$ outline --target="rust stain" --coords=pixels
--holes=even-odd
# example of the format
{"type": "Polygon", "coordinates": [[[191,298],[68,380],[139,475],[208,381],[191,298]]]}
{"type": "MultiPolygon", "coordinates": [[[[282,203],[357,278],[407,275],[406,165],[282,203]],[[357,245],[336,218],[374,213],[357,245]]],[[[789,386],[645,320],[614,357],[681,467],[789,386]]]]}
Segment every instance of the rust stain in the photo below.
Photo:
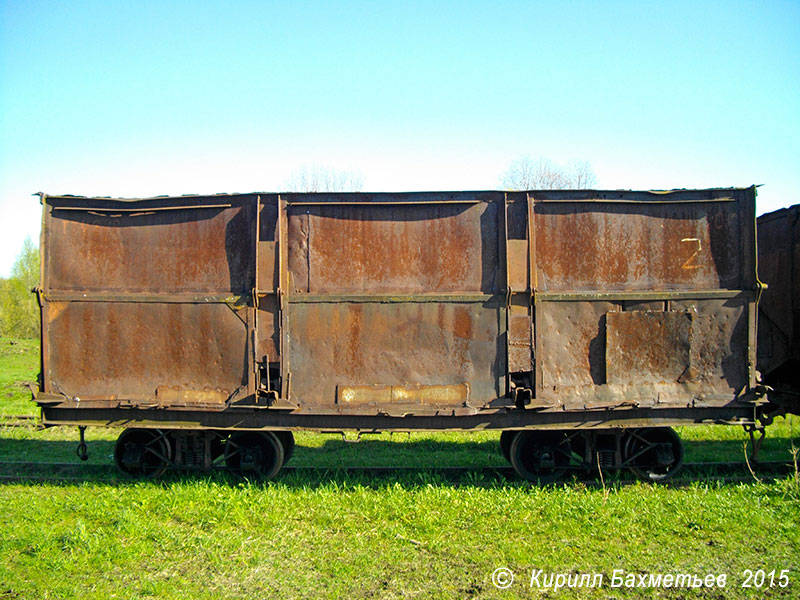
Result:
{"type": "Polygon", "coordinates": [[[552,205],[538,205],[536,212],[536,239],[540,287],[546,291],[569,290],[607,290],[694,289],[735,288],[740,270],[738,244],[738,207],[737,203],[707,204],[605,205],[596,202],[590,206],[552,205]]]}
{"type": "Polygon", "coordinates": [[[692,312],[666,312],[632,311],[628,312],[609,312],[606,316],[606,370],[609,383],[662,383],[693,379],[690,367],[690,356],[692,333],[692,312]]]}
{"type": "Polygon", "coordinates": [[[401,292],[414,293],[491,291],[495,283],[486,277],[496,262],[497,231],[483,222],[495,218],[486,205],[367,206],[335,205],[293,209],[289,216],[291,231],[302,230],[301,221],[308,220],[308,236],[296,235],[290,238],[290,268],[297,283],[308,278],[308,286],[295,289],[315,293],[364,293],[401,292]]]}
{"type": "Polygon", "coordinates": [[[453,324],[453,332],[456,337],[464,339],[469,339],[473,338],[473,322],[470,312],[467,307],[455,307],[453,314],[454,321],[453,324]]]}

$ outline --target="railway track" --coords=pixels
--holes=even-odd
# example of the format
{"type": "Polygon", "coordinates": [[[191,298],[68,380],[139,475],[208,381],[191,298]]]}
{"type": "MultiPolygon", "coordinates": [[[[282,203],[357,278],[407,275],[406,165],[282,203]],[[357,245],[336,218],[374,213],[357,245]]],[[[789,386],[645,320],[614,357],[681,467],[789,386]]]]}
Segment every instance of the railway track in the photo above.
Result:
{"type": "MultiPolygon", "coordinates": [[[[290,464],[282,467],[282,473],[317,473],[322,475],[378,477],[420,475],[437,475],[445,480],[456,482],[476,483],[497,480],[520,481],[512,466],[505,464],[479,467],[473,466],[427,466],[421,467],[399,466],[350,466],[302,465],[290,464]]],[[[115,483],[137,480],[120,472],[114,465],[78,462],[0,461],[0,482],[19,482],[30,481],[53,482],[102,482],[115,483]]],[[[668,485],[687,485],[697,481],[733,483],[776,479],[794,471],[794,464],[782,461],[760,461],[749,466],[744,462],[729,461],[725,462],[706,461],[702,462],[684,463],[679,476],[665,481],[668,485]]],[[[26,427],[44,429],[39,417],[34,415],[0,415],[0,427],[26,427]]],[[[637,481],[626,470],[616,471],[604,471],[605,480],[617,484],[628,484],[637,481]]],[[[596,473],[578,469],[573,469],[573,473],[582,484],[592,486],[602,485],[596,473]]],[[[211,469],[216,473],[231,472],[224,465],[211,469]]],[[[189,469],[182,472],[197,472],[189,469]]],[[[167,469],[174,472],[178,469],[167,469]]]]}
{"type": "MultiPolygon", "coordinates": [[[[347,466],[285,465],[282,473],[317,473],[323,476],[365,476],[374,477],[420,475],[438,475],[449,481],[472,484],[502,479],[520,481],[511,466],[503,465],[479,467],[452,466],[432,467],[347,466]]],[[[0,482],[60,482],[113,483],[137,481],[137,479],[119,472],[114,465],[71,462],[0,461],[0,482]]],[[[745,462],[703,462],[687,463],[683,466],[682,475],[664,482],[669,485],[678,486],[688,485],[699,481],[708,482],[736,483],[775,480],[793,472],[795,465],[781,461],[762,461],[753,466],[752,474],[745,462]]],[[[622,475],[612,472],[604,475],[610,484],[628,485],[639,480],[627,477],[627,472],[621,471],[622,475]]],[[[595,473],[575,472],[581,484],[596,487],[602,486],[595,473]]],[[[217,467],[210,472],[222,473],[231,472],[224,467],[217,467]]]]}
{"type": "Polygon", "coordinates": [[[33,415],[4,415],[0,417],[0,428],[9,427],[30,427],[40,429],[44,429],[44,427],[39,416],[33,415]]]}

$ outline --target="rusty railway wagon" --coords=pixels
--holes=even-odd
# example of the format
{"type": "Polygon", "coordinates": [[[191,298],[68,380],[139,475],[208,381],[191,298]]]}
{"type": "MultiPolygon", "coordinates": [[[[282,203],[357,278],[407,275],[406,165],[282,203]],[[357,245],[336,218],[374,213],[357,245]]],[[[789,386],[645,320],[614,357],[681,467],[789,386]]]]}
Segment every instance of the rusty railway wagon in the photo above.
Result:
{"type": "Polygon", "coordinates": [[[769,284],[759,301],[758,367],[770,389],[769,397],[772,402],[790,412],[799,412],[800,398],[800,204],[763,215],[758,218],[758,256],[760,277],[769,284]]]}
{"type": "Polygon", "coordinates": [[[723,423],[755,428],[776,408],[767,401],[756,371],[756,304],[761,287],[756,272],[755,188],[670,191],[579,191],[281,194],[264,193],[122,199],[40,195],[43,209],[41,286],[41,377],[36,395],[46,425],[123,426],[115,451],[117,466],[130,474],[155,475],[170,466],[205,468],[218,464],[271,478],[292,454],[294,431],[501,430],[501,450],[522,478],[550,482],[571,469],[628,467],[647,479],[667,478],[681,466],[682,444],[670,425],[723,423]]]}

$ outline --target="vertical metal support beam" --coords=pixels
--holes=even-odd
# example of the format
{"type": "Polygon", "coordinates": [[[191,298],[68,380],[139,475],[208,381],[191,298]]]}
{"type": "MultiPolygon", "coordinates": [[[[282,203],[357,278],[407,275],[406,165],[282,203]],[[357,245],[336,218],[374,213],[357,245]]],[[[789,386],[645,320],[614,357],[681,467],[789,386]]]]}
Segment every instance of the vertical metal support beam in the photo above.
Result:
{"type": "Polygon", "coordinates": [[[259,371],[258,324],[259,319],[258,314],[259,296],[258,292],[259,274],[259,257],[260,223],[261,201],[260,194],[255,197],[255,231],[253,251],[254,253],[254,279],[252,293],[253,309],[253,324],[250,332],[250,338],[252,342],[252,351],[253,363],[252,367],[255,384],[254,388],[255,400],[258,404],[258,395],[261,384],[259,371]]]}
{"type": "Polygon", "coordinates": [[[39,383],[42,392],[49,393],[47,382],[46,369],[49,364],[50,351],[49,336],[49,325],[47,321],[48,312],[46,306],[47,301],[42,293],[49,288],[49,283],[46,279],[46,272],[45,267],[50,263],[46,260],[45,253],[49,247],[46,241],[47,222],[46,218],[47,202],[47,194],[39,193],[40,201],[42,205],[41,228],[40,232],[39,255],[40,260],[39,271],[38,297],[40,321],[40,354],[39,358],[40,366],[40,379],[39,383]]]}
{"type": "Polygon", "coordinates": [[[757,297],[748,301],[748,334],[747,347],[748,387],[752,388],[757,385],[757,351],[756,347],[757,339],[758,301],[761,295],[762,285],[758,277],[757,268],[757,222],[755,216],[755,201],[757,193],[756,187],[753,186],[747,190],[738,191],[739,201],[739,221],[742,232],[742,241],[740,247],[742,254],[742,277],[749,277],[752,281],[740,281],[740,289],[755,289],[757,297]],[[747,223],[752,223],[752,227],[748,227],[747,223]]]}
{"type": "Polygon", "coordinates": [[[535,218],[535,200],[529,191],[527,194],[527,219],[529,250],[529,290],[534,297],[538,289],[538,277],[536,247],[536,234],[534,216],[535,218]]]}
{"type": "Polygon", "coordinates": [[[281,396],[288,400],[290,392],[289,388],[290,376],[290,363],[288,355],[289,339],[288,297],[289,292],[288,253],[288,214],[287,210],[288,204],[280,193],[277,199],[277,219],[276,223],[277,231],[278,274],[277,303],[279,314],[280,329],[279,342],[281,382],[282,382],[281,396]]]}
{"type": "MultiPolygon", "coordinates": [[[[525,216],[528,247],[527,286],[525,291],[527,296],[529,323],[529,344],[531,351],[531,359],[534,363],[533,369],[535,369],[535,337],[534,333],[535,321],[535,317],[533,287],[533,265],[534,245],[532,221],[532,204],[529,196],[526,192],[526,207],[525,216]]],[[[535,396],[535,370],[532,377],[531,387],[534,398],[535,396]]]]}
{"type": "Polygon", "coordinates": [[[500,253],[499,257],[503,266],[503,291],[505,299],[502,309],[505,313],[504,325],[505,329],[505,366],[503,370],[503,394],[507,396],[510,392],[510,378],[509,374],[510,362],[510,331],[511,293],[508,254],[508,194],[504,192],[502,200],[502,210],[498,210],[498,218],[502,219],[498,233],[500,253]]]}
{"type": "Polygon", "coordinates": [[[748,374],[748,386],[753,389],[757,384],[756,370],[757,358],[756,346],[757,326],[757,301],[753,300],[748,300],[748,345],[747,352],[748,374]]]}
{"type": "Polygon", "coordinates": [[[542,376],[542,365],[539,357],[542,356],[541,341],[537,328],[538,306],[538,258],[537,254],[535,210],[536,200],[532,193],[528,192],[528,221],[529,253],[530,284],[532,325],[533,333],[532,345],[534,357],[534,372],[533,393],[534,397],[541,396],[542,376]]]}

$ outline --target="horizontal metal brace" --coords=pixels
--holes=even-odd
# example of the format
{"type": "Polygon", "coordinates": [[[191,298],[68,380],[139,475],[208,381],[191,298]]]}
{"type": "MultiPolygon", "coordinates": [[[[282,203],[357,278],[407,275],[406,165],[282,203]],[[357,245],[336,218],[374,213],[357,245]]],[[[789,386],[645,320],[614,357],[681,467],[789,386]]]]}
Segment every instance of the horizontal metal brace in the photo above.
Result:
{"type": "Polygon", "coordinates": [[[305,200],[297,201],[286,201],[287,206],[325,206],[348,205],[380,205],[384,206],[393,205],[429,205],[452,204],[478,204],[482,202],[481,200],[429,200],[407,201],[385,201],[381,200],[371,201],[355,201],[335,200],[323,201],[309,201],[305,200]]]}
{"type": "Polygon", "coordinates": [[[593,198],[538,198],[533,194],[533,200],[535,204],[549,204],[566,203],[570,204],[591,203],[614,204],[637,204],[641,205],[658,204],[693,204],[717,202],[733,202],[737,199],[730,197],[708,198],[674,199],[663,198],[643,199],[593,198]]]}
{"type": "Polygon", "coordinates": [[[595,300],[600,301],[631,300],[653,301],[664,300],[682,300],[731,299],[754,299],[756,294],[754,291],[742,290],[673,290],[669,291],[651,291],[587,292],[582,291],[576,292],[538,292],[534,294],[535,302],[559,302],[595,300]]]}
{"type": "Polygon", "coordinates": [[[250,303],[250,295],[233,296],[229,294],[147,294],[118,292],[120,293],[111,293],[88,291],[84,292],[66,291],[49,291],[41,294],[43,300],[50,302],[120,302],[143,303],[192,303],[196,304],[213,303],[245,306],[250,303]]]}
{"type": "Polygon", "coordinates": [[[500,302],[504,301],[504,296],[500,294],[454,294],[404,294],[344,295],[312,294],[303,294],[291,295],[286,298],[289,303],[303,304],[308,303],[419,303],[424,302],[437,303],[446,302],[483,303],[495,301],[500,302]]]}
{"type": "Polygon", "coordinates": [[[195,209],[213,209],[230,208],[234,205],[229,204],[204,204],[173,206],[145,207],[125,208],[111,207],[75,206],[61,206],[51,205],[54,210],[80,211],[87,212],[127,213],[147,213],[157,211],[169,211],[195,209]]]}
{"type": "Polygon", "coordinates": [[[240,408],[220,411],[189,409],[168,411],[139,408],[80,408],[64,405],[59,407],[45,406],[42,411],[43,423],[47,425],[89,425],[101,427],[146,427],[175,429],[270,430],[379,430],[390,431],[492,430],[534,428],[557,429],[604,429],[620,426],[657,426],[690,425],[702,422],[740,424],[753,422],[753,407],[685,408],[652,408],[621,411],[567,411],[552,409],[545,412],[502,408],[463,415],[410,415],[403,417],[380,415],[361,415],[322,413],[317,414],[240,408]]]}

